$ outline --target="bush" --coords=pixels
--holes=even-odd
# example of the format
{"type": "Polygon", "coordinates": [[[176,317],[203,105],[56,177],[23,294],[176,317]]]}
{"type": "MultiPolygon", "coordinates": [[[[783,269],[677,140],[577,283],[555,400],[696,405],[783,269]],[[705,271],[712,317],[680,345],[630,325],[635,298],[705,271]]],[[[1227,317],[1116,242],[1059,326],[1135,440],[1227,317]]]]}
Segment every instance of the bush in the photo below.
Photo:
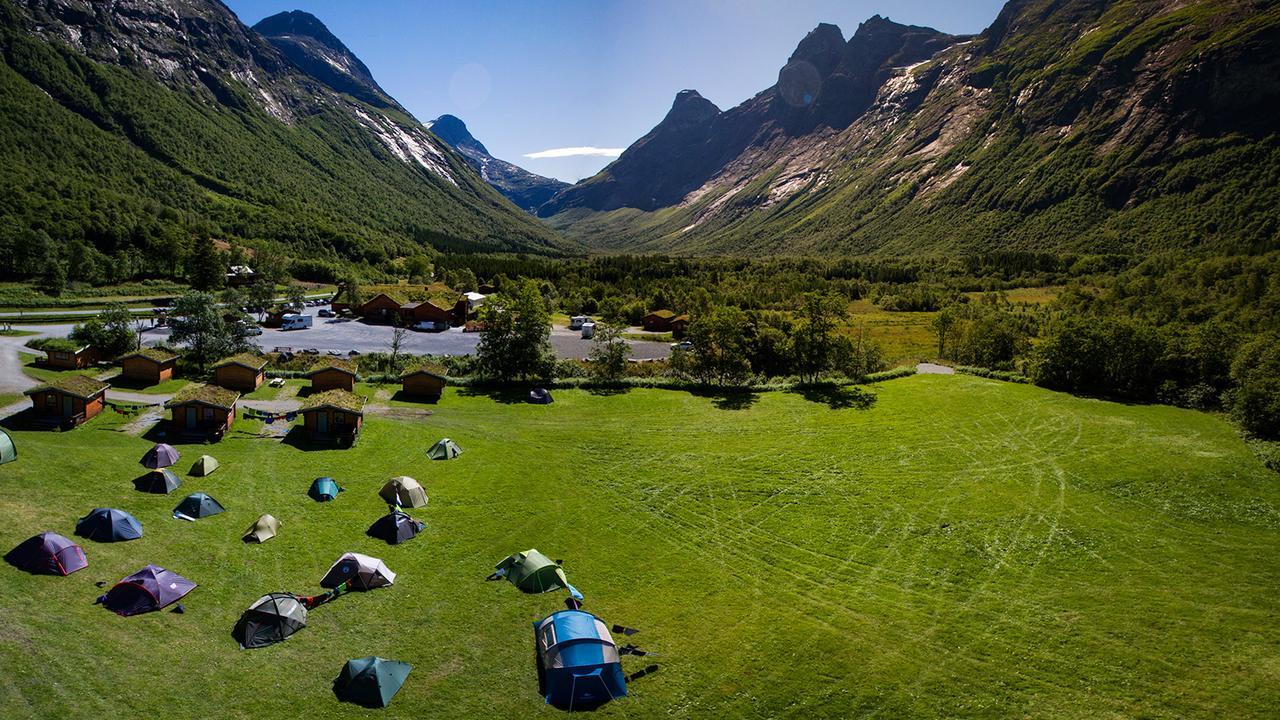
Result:
{"type": "Polygon", "coordinates": [[[1029,378],[1023,374],[1012,371],[998,370],[988,368],[969,366],[957,366],[952,368],[958,373],[1008,382],[1025,384],[1030,382],[1029,378]]]}
{"type": "Polygon", "coordinates": [[[1233,417],[1249,432],[1263,438],[1280,438],[1280,333],[1265,333],[1242,346],[1231,366],[1231,376],[1236,385],[1232,395],[1231,409],[1233,417]]]}

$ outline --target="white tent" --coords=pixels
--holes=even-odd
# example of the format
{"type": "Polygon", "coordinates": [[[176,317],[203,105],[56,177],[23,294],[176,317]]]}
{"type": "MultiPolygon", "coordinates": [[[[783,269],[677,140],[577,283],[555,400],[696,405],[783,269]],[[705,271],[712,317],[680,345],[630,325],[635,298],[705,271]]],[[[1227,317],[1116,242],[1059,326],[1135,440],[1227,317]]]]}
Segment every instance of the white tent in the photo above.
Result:
{"type": "Polygon", "coordinates": [[[369,590],[393,584],[396,576],[380,559],[357,553],[348,552],[344,554],[333,564],[320,583],[324,588],[334,588],[346,582],[351,590],[369,590]]]}

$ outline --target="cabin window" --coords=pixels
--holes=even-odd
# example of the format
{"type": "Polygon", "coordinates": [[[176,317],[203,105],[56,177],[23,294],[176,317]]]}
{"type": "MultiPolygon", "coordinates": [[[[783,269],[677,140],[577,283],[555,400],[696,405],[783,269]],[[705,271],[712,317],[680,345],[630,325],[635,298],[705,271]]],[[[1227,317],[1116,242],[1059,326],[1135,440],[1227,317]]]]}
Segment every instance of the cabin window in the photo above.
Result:
{"type": "Polygon", "coordinates": [[[45,404],[47,408],[51,409],[55,409],[56,407],[57,400],[54,394],[48,392],[45,396],[45,404]]]}
{"type": "Polygon", "coordinates": [[[345,413],[334,413],[334,421],[335,425],[346,425],[346,417],[347,417],[345,413]]]}
{"type": "Polygon", "coordinates": [[[203,408],[204,416],[205,421],[212,421],[214,417],[214,413],[212,408],[203,408]]]}
{"type": "Polygon", "coordinates": [[[549,623],[543,631],[542,634],[542,644],[545,651],[556,644],[556,636],[554,623],[549,623]]]}

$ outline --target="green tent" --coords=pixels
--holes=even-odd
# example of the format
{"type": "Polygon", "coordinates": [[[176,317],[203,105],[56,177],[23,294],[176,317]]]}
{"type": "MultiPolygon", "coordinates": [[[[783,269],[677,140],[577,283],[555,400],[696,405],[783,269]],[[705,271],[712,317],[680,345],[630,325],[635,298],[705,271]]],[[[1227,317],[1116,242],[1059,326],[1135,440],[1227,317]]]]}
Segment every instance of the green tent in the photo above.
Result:
{"type": "Polygon", "coordinates": [[[276,535],[281,523],[270,514],[262,514],[255,522],[245,533],[242,538],[245,543],[261,543],[267,541],[276,535]]]}
{"type": "Polygon", "coordinates": [[[0,464],[12,462],[17,459],[17,451],[12,439],[4,430],[0,430],[0,464]]]}
{"type": "Polygon", "coordinates": [[[349,660],[333,683],[334,692],[340,700],[372,708],[386,707],[405,681],[413,666],[406,663],[371,656],[349,660]]]}
{"type": "Polygon", "coordinates": [[[567,589],[576,597],[581,597],[577,590],[569,584],[561,566],[535,549],[510,555],[497,565],[493,574],[489,576],[490,580],[505,578],[518,588],[527,593],[541,593],[561,589],[567,589]]]}
{"type": "Polygon", "coordinates": [[[454,458],[461,454],[462,450],[455,442],[448,438],[443,438],[430,448],[427,454],[429,459],[436,460],[446,460],[454,458]]]}
{"type": "Polygon", "coordinates": [[[198,477],[208,476],[220,467],[219,463],[214,457],[207,455],[203,455],[196,460],[188,474],[198,477]]]}

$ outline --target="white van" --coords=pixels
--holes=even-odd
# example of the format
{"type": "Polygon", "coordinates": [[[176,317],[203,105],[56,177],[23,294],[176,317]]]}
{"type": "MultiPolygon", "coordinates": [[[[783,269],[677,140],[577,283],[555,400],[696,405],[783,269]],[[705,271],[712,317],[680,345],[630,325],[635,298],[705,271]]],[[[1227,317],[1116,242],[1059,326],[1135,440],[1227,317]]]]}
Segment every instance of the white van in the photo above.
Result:
{"type": "Polygon", "coordinates": [[[308,315],[290,314],[285,314],[282,318],[281,330],[297,330],[311,328],[313,325],[313,317],[308,315]]]}
{"type": "Polygon", "coordinates": [[[593,339],[596,326],[595,322],[586,322],[581,325],[581,337],[584,339],[593,339]]]}

